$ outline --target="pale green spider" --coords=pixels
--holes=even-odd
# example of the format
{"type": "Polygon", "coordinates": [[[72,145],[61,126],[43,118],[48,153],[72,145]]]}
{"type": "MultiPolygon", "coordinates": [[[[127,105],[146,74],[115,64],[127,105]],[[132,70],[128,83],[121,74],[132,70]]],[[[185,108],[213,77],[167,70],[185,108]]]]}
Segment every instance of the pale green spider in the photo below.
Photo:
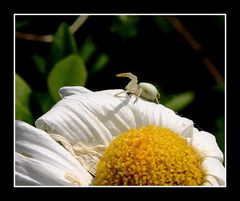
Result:
{"type": "Polygon", "coordinates": [[[117,96],[120,94],[124,93],[128,93],[133,94],[137,96],[134,102],[135,103],[138,99],[140,97],[150,101],[155,101],[159,104],[158,98],[159,100],[160,98],[160,94],[155,86],[149,83],[143,82],[142,82],[138,84],[138,81],[137,76],[129,72],[125,73],[121,73],[116,75],[116,77],[127,77],[131,79],[131,80],[127,85],[125,88],[125,91],[123,91],[117,94],[114,95],[117,96]]]}

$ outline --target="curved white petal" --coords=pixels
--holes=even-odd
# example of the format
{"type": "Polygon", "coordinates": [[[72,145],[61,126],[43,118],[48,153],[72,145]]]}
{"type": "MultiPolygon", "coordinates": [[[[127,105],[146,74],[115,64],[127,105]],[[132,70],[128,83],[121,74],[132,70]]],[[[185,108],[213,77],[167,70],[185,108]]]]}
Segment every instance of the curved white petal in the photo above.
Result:
{"type": "Polygon", "coordinates": [[[200,131],[200,133],[195,127],[194,130],[191,142],[192,146],[197,149],[201,156],[204,157],[212,157],[216,158],[220,161],[223,162],[223,154],[219,147],[218,147],[215,136],[209,133],[204,131],[200,131]]]}
{"type": "Polygon", "coordinates": [[[92,177],[90,175],[69,152],[52,139],[48,134],[41,130],[33,127],[25,122],[16,121],[16,138],[15,153],[15,173],[16,185],[72,185],[76,184],[81,185],[88,185],[91,181],[92,177]]]}
{"type": "Polygon", "coordinates": [[[151,124],[168,128],[178,133],[182,136],[188,138],[186,137],[191,137],[193,129],[193,123],[190,119],[184,118],[178,115],[172,110],[162,105],[147,101],[143,99],[139,98],[139,102],[138,100],[133,106],[135,111],[138,126],[141,125],[145,126],[151,124]]]}
{"type": "Polygon", "coordinates": [[[39,128],[44,130],[49,133],[58,133],[62,135],[70,141],[70,143],[74,144],[80,141],[84,144],[90,146],[95,146],[101,144],[105,145],[109,144],[112,140],[113,136],[117,134],[122,131],[120,129],[125,130],[131,127],[131,122],[128,122],[130,125],[126,124],[126,122],[121,119],[128,114],[124,110],[120,112],[116,116],[116,106],[120,104],[121,100],[111,95],[104,93],[90,92],[92,91],[86,92],[85,88],[79,86],[79,90],[83,89],[84,93],[80,93],[80,91],[78,95],[69,95],[69,91],[73,91],[70,86],[67,91],[65,87],[59,91],[63,99],[56,104],[53,108],[44,115],[37,120],[35,124],[39,128]]]}
{"type": "Polygon", "coordinates": [[[93,92],[87,89],[87,88],[76,86],[72,86],[70,87],[64,87],[60,88],[59,93],[60,97],[63,98],[67,96],[73,95],[77,95],[82,93],[82,94],[86,93],[90,93],[93,92]]]}
{"type": "Polygon", "coordinates": [[[192,121],[177,115],[171,110],[159,104],[147,101],[141,98],[140,97],[135,104],[134,101],[137,96],[124,94],[118,96],[114,96],[123,90],[108,90],[93,92],[83,87],[64,87],[59,90],[62,100],[57,103],[52,109],[36,121],[36,127],[37,127],[49,133],[56,133],[60,134],[69,140],[72,145],[80,141],[87,146],[95,146],[100,144],[107,145],[111,142],[114,137],[129,129],[146,125],[151,124],[162,126],[172,129],[185,137],[191,137],[193,127],[193,123],[192,121]]]}
{"type": "MultiPolygon", "coordinates": [[[[216,180],[218,183],[218,185],[223,186],[225,185],[226,178],[225,175],[225,169],[223,165],[218,159],[210,157],[206,157],[202,163],[202,166],[205,172],[206,176],[213,176],[216,180]]],[[[209,180],[210,184],[212,181],[209,180]]]]}
{"type": "Polygon", "coordinates": [[[203,185],[206,186],[219,186],[219,183],[215,177],[210,175],[208,175],[204,178],[206,179],[206,183],[205,181],[203,185]]]}

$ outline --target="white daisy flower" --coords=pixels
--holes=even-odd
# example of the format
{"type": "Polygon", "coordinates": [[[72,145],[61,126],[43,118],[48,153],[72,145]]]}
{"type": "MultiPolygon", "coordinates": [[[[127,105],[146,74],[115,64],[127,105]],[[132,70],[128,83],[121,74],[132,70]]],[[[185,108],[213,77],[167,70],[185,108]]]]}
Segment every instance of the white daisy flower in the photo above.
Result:
{"type": "Polygon", "coordinates": [[[178,115],[173,111],[160,104],[153,103],[141,98],[134,103],[135,99],[134,95],[113,96],[123,90],[108,90],[93,92],[83,87],[62,87],[59,92],[62,99],[49,111],[38,119],[35,123],[37,128],[20,121],[16,121],[15,174],[15,182],[17,186],[28,185],[52,185],[56,186],[63,185],[79,185],[83,186],[96,185],[131,185],[169,186],[173,185],[188,186],[225,186],[225,169],[223,165],[223,154],[219,148],[213,135],[195,128],[192,121],[178,115]]]}

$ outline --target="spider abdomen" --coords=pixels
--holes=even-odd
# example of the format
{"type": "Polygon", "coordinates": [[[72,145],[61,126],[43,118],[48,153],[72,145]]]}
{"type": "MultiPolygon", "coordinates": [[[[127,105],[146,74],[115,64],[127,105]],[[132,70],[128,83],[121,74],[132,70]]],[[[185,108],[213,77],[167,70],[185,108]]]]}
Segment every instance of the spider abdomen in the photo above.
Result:
{"type": "Polygon", "coordinates": [[[149,83],[144,82],[140,82],[142,83],[139,83],[139,85],[142,89],[141,95],[140,96],[148,100],[155,100],[158,95],[158,91],[156,87],[153,85],[149,83]]]}

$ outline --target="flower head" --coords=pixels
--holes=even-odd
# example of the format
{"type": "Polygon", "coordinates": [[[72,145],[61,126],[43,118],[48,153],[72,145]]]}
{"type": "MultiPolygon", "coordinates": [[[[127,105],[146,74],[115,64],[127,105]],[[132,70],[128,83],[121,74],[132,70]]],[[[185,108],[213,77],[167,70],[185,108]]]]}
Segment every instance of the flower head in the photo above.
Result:
{"type": "Polygon", "coordinates": [[[16,185],[142,185],[203,185],[214,186],[225,185],[225,169],[223,165],[223,155],[219,148],[213,135],[207,132],[194,128],[192,120],[179,116],[173,111],[159,104],[147,101],[141,98],[135,103],[131,95],[127,95],[119,97],[113,96],[122,90],[107,90],[94,92],[82,87],[62,87],[59,92],[62,99],[49,111],[36,121],[37,129],[21,121],[16,121],[16,152],[15,156],[16,166],[16,185]]]}
{"type": "Polygon", "coordinates": [[[157,185],[161,186],[166,185],[201,185],[204,180],[204,173],[201,167],[201,157],[188,144],[186,140],[169,129],[153,126],[147,126],[147,127],[136,129],[132,129],[116,138],[107,149],[97,167],[96,174],[96,178],[93,184],[102,185],[157,185]]]}

